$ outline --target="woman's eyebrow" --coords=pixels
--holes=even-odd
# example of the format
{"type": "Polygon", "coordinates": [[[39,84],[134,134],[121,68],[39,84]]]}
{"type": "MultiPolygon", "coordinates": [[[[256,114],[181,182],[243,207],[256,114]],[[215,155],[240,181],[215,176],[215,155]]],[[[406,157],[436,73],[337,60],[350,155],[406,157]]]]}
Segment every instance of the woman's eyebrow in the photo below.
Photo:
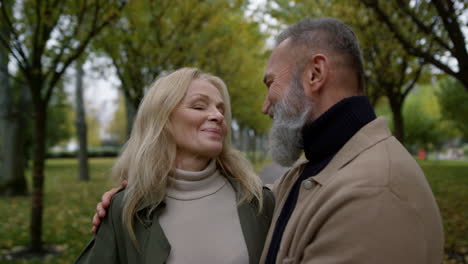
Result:
{"type": "Polygon", "coordinates": [[[205,99],[209,99],[209,96],[205,95],[207,94],[198,93],[194,93],[196,94],[192,94],[191,97],[191,98],[198,97],[203,97],[205,99]]]}
{"type": "MultiPolygon", "coordinates": [[[[192,95],[191,94],[190,99],[192,99],[193,100],[198,98],[199,97],[200,97],[206,100],[210,100],[210,97],[205,94],[200,93],[196,93],[192,95]]],[[[218,101],[220,102],[216,102],[216,105],[219,107],[220,106],[224,107],[225,105],[223,101],[218,101]]]]}

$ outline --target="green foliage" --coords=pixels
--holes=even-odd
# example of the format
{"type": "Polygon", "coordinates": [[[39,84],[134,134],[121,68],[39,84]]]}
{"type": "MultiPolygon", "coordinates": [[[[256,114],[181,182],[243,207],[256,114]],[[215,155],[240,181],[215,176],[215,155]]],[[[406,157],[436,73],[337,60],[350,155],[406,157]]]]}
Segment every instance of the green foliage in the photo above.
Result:
{"type": "Polygon", "coordinates": [[[86,116],[87,128],[87,145],[93,147],[100,146],[102,142],[100,134],[100,128],[101,124],[98,118],[99,109],[89,108],[86,116]]]}
{"type": "Polygon", "coordinates": [[[264,66],[263,48],[265,37],[259,32],[258,25],[245,17],[244,12],[247,1],[242,0],[230,1],[202,1],[188,0],[178,1],[166,0],[158,1],[142,0],[130,2],[124,11],[123,17],[100,37],[94,44],[94,49],[110,57],[122,84],[121,88],[124,94],[133,104],[137,108],[146,88],[156,77],[165,72],[188,66],[195,66],[219,76],[226,82],[230,91],[234,118],[240,123],[251,127],[258,131],[265,131],[268,125],[268,119],[263,117],[260,111],[263,95],[262,89],[257,89],[261,84],[261,72],[264,66]]]}
{"type": "Polygon", "coordinates": [[[286,1],[278,0],[270,9],[272,13],[275,17],[288,24],[293,23],[302,18],[308,16],[318,17],[325,16],[335,17],[343,21],[351,27],[358,37],[362,52],[365,66],[364,74],[366,85],[366,91],[371,103],[375,105],[378,100],[382,97],[388,98],[387,102],[390,104],[390,108],[393,113],[394,134],[400,141],[404,141],[404,136],[403,116],[401,115],[403,103],[406,97],[420,77],[422,72],[423,62],[416,58],[410,56],[393,36],[391,32],[381,25],[374,14],[358,2],[348,3],[339,0],[327,1],[300,2],[298,1],[286,1]],[[380,37],[376,41],[376,36],[380,37]]]}
{"type": "MultiPolygon", "coordinates": [[[[120,151],[120,147],[116,146],[91,146],[87,148],[88,158],[103,157],[117,157],[120,151]]],[[[76,158],[78,154],[77,151],[57,150],[50,150],[47,154],[48,159],[49,158],[76,158]]]]}
{"type": "MultiPolygon", "coordinates": [[[[419,86],[409,94],[404,104],[403,109],[405,132],[405,138],[406,144],[411,151],[415,152],[420,148],[433,149],[437,149],[445,142],[450,139],[457,137],[458,133],[452,123],[441,119],[442,114],[437,100],[438,86],[425,85],[419,86]]],[[[393,128],[392,113],[386,98],[383,98],[377,103],[375,108],[377,115],[386,117],[389,122],[389,126],[393,128]]]]}
{"type": "Polygon", "coordinates": [[[23,1],[16,1],[14,6],[10,10],[1,2],[0,24],[5,25],[5,29],[0,36],[0,44],[6,48],[12,58],[12,62],[22,74],[30,90],[33,104],[35,147],[34,153],[33,186],[32,215],[30,224],[31,238],[31,250],[35,252],[42,252],[42,232],[44,165],[47,146],[47,115],[50,101],[56,88],[68,67],[83,53],[91,40],[104,28],[118,16],[126,1],[110,0],[103,2],[98,0],[90,1],[81,0],[77,1],[42,1],[27,0],[23,1]],[[5,38],[7,34],[11,39],[5,38]]]}
{"type": "Polygon", "coordinates": [[[454,123],[455,127],[457,127],[465,138],[468,138],[468,93],[463,89],[463,85],[458,81],[452,78],[447,78],[442,80],[440,84],[441,88],[437,93],[437,97],[441,108],[441,114],[443,119],[454,123]]]}
{"type": "Polygon", "coordinates": [[[114,114],[113,118],[110,123],[106,129],[107,134],[111,137],[111,139],[121,144],[125,143],[125,142],[127,138],[127,126],[125,108],[125,99],[123,96],[119,96],[117,108],[114,114]]]}
{"type": "Polygon", "coordinates": [[[441,110],[438,104],[436,94],[437,86],[428,86],[418,87],[417,91],[409,95],[404,107],[404,111],[406,131],[405,137],[407,141],[408,145],[412,145],[414,149],[422,147],[429,149],[436,148],[449,139],[456,137],[452,124],[441,119],[441,110]]]}
{"type": "Polygon", "coordinates": [[[58,145],[63,145],[71,139],[74,135],[75,130],[75,126],[74,122],[75,120],[74,111],[70,103],[67,98],[66,94],[62,86],[58,87],[49,104],[47,126],[47,144],[48,148],[58,145]]]}
{"type": "Polygon", "coordinates": [[[466,9],[468,2],[465,0],[447,0],[443,1],[437,0],[410,1],[390,0],[360,0],[368,9],[373,11],[383,27],[391,31],[394,36],[407,52],[437,67],[442,71],[458,79],[463,83],[465,90],[468,90],[468,57],[466,37],[466,22],[464,18],[466,15],[466,9]],[[447,57],[457,60],[458,66],[453,66],[452,60],[446,60],[447,57]]]}

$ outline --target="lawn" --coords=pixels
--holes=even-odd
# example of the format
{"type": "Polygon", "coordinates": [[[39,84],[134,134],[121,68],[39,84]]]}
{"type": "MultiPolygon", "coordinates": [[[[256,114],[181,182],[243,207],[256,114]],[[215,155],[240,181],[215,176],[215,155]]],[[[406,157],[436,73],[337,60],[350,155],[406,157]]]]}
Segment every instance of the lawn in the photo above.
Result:
{"type": "MultiPolygon", "coordinates": [[[[56,248],[65,250],[62,254],[42,262],[38,260],[20,261],[0,261],[0,263],[71,263],[78,255],[92,236],[90,232],[92,218],[96,204],[105,190],[109,189],[113,185],[108,173],[114,159],[91,159],[90,167],[91,171],[90,176],[92,181],[86,182],[78,181],[77,162],[73,159],[63,159],[61,160],[49,160],[46,165],[45,197],[44,202],[43,238],[47,244],[51,244],[56,248]]],[[[0,250],[20,245],[29,245],[30,200],[29,196],[22,198],[4,198],[0,199],[0,223],[0,250]]]]}
{"type": "MultiPolygon", "coordinates": [[[[43,237],[47,244],[63,250],[62,254],[43,261],[36,260],[18,261],[4,260],[4,254],[9,250],[29,245],[30,197],[14,198],[0,198],[0,263],[71,263],[80,252],[91,237],[91,219],[96,205],[104,191],[108,190],[113,184],[109,177],[109,170],[113,159],[91,159],[91,182],[78,182],[76,161],[71,159],[62,160],[48,160],[47,165],[45,188],[43,237]]],[[[446,252],[455,255],[468,255],[468,162],[445,162],[421,162],[422,167],[426,174],[438,202],[444,222],[444,226],[446,237],[446,252]]],[[[443,263],[465,263],[447,260],[443,263]]]]}

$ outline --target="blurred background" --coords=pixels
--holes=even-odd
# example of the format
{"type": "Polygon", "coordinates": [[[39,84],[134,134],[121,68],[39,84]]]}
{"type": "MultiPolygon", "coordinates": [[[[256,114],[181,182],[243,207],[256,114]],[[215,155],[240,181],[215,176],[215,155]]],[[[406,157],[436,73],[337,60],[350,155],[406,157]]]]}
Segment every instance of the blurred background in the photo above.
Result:
{"type": "Polygon", "coordinates": [[[90,232],[92,216],[101,195],[115,184],[109,177],[109,171],[116,156],[128,137],[136,110],[146,90],[158,75],[185,66],[198,67],[221,77],[228,84],[233,112],[233,142],[247,156],[266,183],[280,176],[283,169],[271,163],[267,150],[269,119],[259,112],[267,90],[262,83],[264,67],[274,44],[274,37],[287,26],[305,17],[333,16],[342,20],[351,26],[359,38],[364,57],[367,93],[378,114],[387,117],[394,134],[416,158],[424,170],[440,208],[445,230],[445,263],[468,263],[468,0],[313,0],[307,1],[271,0],[0,0],[0,213],[0,263],[70,263],[76,258],[92,236],[90,232]]]}

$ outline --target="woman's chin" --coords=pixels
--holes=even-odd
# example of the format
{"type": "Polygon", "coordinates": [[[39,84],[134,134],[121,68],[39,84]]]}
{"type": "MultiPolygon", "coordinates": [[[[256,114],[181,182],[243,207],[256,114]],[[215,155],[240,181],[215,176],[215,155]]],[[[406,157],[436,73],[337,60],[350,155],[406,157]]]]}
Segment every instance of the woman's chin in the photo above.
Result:
{"type": "Polygon", "coordinates": [[[202,150],[201,153],[203,155],[208,157],[212,159],[216,158],[221,154],[222,150],[222,146],[208,146],[202,150]]]}

